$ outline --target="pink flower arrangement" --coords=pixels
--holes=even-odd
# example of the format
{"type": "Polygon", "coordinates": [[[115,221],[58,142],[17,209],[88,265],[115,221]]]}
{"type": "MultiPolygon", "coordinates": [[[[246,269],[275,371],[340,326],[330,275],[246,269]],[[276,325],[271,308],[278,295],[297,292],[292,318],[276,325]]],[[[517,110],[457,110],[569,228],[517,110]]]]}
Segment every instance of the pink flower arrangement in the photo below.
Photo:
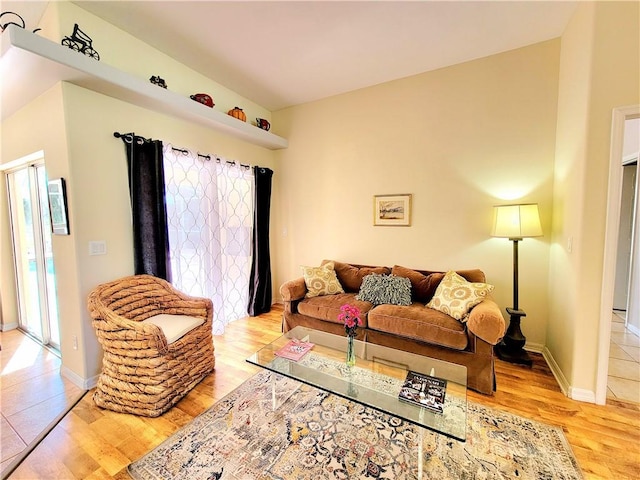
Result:
{"type": "Polygon", "coordinates": [[[345,329],[346,334],[350,337],[356,336],[356,331],[358,326],[362,326],[361,313],[360,309],[355,306],[347,304],[343,304],[340,309],[341,313],[338,315],[338,319],[344,323],[345,329]]]}

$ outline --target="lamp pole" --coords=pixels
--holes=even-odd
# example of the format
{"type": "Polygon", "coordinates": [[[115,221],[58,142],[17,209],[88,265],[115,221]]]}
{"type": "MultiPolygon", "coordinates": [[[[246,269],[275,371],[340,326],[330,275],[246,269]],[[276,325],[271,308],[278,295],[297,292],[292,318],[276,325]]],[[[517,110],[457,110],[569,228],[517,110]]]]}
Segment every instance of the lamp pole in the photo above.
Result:
{"type": "Polygon", "coordinates": [[[506,310],[510,317],[510,322],[502,342],[497,345],[496,352],[500,359],[508,362],[531,366],[533,362],[529,355],[524,349],[526,338],[523,334],[521,328],[521,317],[527,316],[525,312],[519,309],[518,294],[519,289],[518,284],[518,242],[523,239],[514,237],[509,239],[513,242],[513,308],[506,307],[506,310]]]}

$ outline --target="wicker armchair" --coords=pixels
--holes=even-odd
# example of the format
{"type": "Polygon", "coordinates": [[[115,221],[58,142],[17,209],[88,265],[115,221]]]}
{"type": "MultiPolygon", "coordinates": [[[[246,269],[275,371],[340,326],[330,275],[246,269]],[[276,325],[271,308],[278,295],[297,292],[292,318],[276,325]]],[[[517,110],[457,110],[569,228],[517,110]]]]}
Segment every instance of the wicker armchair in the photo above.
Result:
{"type": "Polygon", "coordinates": [[[100,285],[91,292],[88,299],[88,307],[98,339],[104,349],[103,366],[93,398],[97,406],[114,411],[152,417],[159,416],[173,406],[214,369],[215,360],[212,333],[212,321],[213,307],[209,299],[191,297],[177,290],[165,280],[148,275],[135,275],[100,285]],[[169,344],[163,330],[156,325],[142,321],[159,314],[182,315],[204,319],[204,323],[187,332],[180,338],[169,344]]]}

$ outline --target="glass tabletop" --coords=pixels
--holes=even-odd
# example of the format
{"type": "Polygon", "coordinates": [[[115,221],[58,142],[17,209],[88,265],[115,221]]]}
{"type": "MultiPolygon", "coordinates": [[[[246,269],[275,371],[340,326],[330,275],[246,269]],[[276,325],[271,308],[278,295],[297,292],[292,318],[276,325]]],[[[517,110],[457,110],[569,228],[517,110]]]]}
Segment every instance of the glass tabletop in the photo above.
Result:
{"type": "Polygon", "coordinates": [[[246,360],[250,363],[400,418],[417,425],[461,441],[466,441],[467,387],[467,369],[463,366],[432,358],[356,340],[354,342],[357,359],[355,366],[350,367],[345,363],[348,338],[298,326],[264,347],[246,360]],[[297,361],[276,355],[277,351],[294,340],[313,343],[312,349],[297,361]],[[433,383],[428,383],[421,388],[409,382],[409,372],[413,372],[419,377],[427,377],[429,382],[436,382],[437,398],[444,396],[443,401],[434,407],[431,401],[434,397],[427,395],[433,383]],[[406,398],[409,391],[414,401],[399,399],[402,389],[406,398]]]}

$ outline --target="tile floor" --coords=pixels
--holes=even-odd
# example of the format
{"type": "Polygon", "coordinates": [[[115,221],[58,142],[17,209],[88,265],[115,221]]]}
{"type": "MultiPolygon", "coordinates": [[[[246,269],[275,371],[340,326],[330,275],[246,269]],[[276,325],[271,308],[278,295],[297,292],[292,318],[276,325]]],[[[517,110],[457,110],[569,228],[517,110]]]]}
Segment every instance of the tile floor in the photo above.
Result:
{"type": "Polygon", "coordinates": [[[612,326],[609,362],[608,385],[607,397],[640,403],[640,338],[625,328],[625,312],[614,311],[612,318],[612,326]]]}
{"type": "Polygon", "coordinates": [[[1,437],[0,460],[0,470],[5,470],[55,419],[77,400],[83,391],[59,373],[61,362],[58,356],[18,330],[0,332],[0,433],[1,437]]]}

